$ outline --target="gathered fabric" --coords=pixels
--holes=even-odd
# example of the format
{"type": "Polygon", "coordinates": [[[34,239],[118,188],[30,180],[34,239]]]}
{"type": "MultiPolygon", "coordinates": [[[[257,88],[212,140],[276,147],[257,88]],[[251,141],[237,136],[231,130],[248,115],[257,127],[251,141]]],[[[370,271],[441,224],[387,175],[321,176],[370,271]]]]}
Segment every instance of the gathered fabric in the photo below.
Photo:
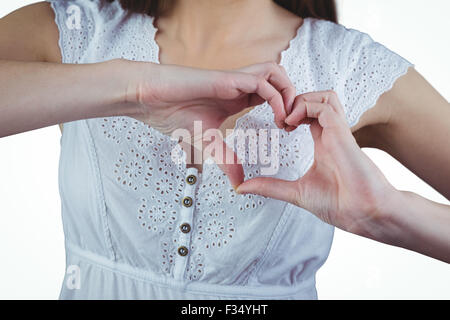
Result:
{"type": "MultiPolygon", "coordinates": [[[[68,272],[61,289],[60,299],[316,299],[315,274],[327,258],[333,238],[333,227],[321,221],[308,211],[280,201],[259,196],[236,194],[225,175],[210,158],[204,163],[202,173],[186,166],[185,156],[177,142],[144,123],[128,117],[110,117],[83,120],[65,123],[61,143],[59,180],[66,248],[66,267],[76,266],[78,285],[73,285],[73,274],[68,272]]],[[[313,91],[334,90],[343,104],[349,126],[356,125],[363,113],[375,106],[380,95],[392,88],[395,80],[406,73],[411,63],[373,40],[366,34],[328,21],[306,18],[287,48],[281,54],[281,63],[299,94],[313,91]]],[[[117,1],[110,3],[98,0],[51,1],[60,35],[59,43],[64,63],[78,64],[99,62],[120,58],[136,61],[159,63],[159,49],[154,37],[157,31],[152,16],[125,12],[117,1]]],[[[246,180],[260,175],[290,180],[298,179],[306,173],[314,162],[314,145],[308,125],[303,125],[293,132],[278,131],[273,121],[273,112],[268,104],[264,103],[238,119],[232,134],[225,139],[230,148],[246,157],[242,159],[246,180]],[[243,133],[248,135],[248,144],[236,145],[236,137],[243,133]],[[265,152],[271,161],[250,161],[260,157],[265,152]]]]}

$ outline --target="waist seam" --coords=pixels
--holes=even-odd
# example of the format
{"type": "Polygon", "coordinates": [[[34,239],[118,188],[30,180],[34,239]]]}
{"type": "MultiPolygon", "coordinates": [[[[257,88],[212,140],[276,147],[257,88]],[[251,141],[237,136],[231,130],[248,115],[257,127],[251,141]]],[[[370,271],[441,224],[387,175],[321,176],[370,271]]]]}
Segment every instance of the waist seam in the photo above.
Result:
{"type": "Polygon", "coordinates": [[[224,285],[216,284],[208,284],[186,280],[182,281],[168,278],[164,278],[155,274],[151,271],[141,269],[121,263],[113,261],[105,257],[83,249],[73,244],[66,243],[68,262],[70,261],[70,256],[76,256],[95,267],[107,270],[125,277],[144,282],[156,286],[174,290],[180,290],[192,294],[231,298],[236,297],[257,299],[258,298],[279,298],[277,299],[287,298],[298,295],[304,292],[308,295],[309,291],[315,290],[314,279],[311,281],[302,281],[299,285],[290,287],[270,286],[253,287],[247,286],[224,285]],[[269,294],[261,294],[262,290],[269,292],[269,294]]]}

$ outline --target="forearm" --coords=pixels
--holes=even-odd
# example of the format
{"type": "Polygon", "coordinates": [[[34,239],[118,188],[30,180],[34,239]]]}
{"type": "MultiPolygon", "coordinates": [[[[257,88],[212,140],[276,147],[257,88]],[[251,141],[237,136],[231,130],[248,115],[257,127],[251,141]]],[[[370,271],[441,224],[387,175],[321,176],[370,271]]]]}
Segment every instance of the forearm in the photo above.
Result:
{"type": "Polygon", "coordinates": [[[409,249],[443,261],[450,263],[450,206],[443,205],[426,199],[416,194],[409,192],[397,191],[389,196],[380,207],[379,218],[375,225],[371,226],[370,238],[392,245],[409,249]]]}
{"type": "Polygon", "coordinates": [[[130,115],[136,112],[137,107],[125,102],[129,73],[126,64],[121,59],[102,63],[78,65],[26,62],[0,61],[0,137],[6,136],[56,124],[88,118],[122,115],[130,115]]]}

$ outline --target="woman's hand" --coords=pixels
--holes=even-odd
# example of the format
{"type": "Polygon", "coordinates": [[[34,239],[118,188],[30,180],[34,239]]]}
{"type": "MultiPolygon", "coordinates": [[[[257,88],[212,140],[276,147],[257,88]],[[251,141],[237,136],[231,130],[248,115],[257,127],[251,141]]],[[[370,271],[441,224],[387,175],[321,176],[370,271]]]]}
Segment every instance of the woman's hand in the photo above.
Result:
{"type": "Polygon", "coordinates": [[[133,64],[132,68],[137,68],[141,71],[139,76],[131,80],[127,92],[127,102],[137,103],[141,106],[140,113],[135,116],[166,135],[170,135],[175,130],[181,128],[187,129],[193,132],[193,123],[200,120],[205,130],[212,128],[218,128],[226,118],[249,107],[258,105],[266,101],[271,105],[275,116],[275,122],[280,129],[284,128],[284,122],[286,115],[285,108],[290,108],[295,97],[295,89],[281,66],[271,63],[264,63],[229,71],[213,71],[173,65],[163,65],[143,63],[127,62],[133,64]]]}
{"type": "Polygon", "coordinates": [[[347,124],[342,106],[334,92],[316,92],[298,96],[294,102],[292,111],[285,120],[288,125],[287,131],[293,130],[302,123],[309,123],[314,143],[314,163],[308,172],[297,181],[285,181],[269,178],[256,178],[245,182],[238,187],[237,193],[253,193],[286,201],[301,207],[317,215],[320,219],[341,229],[388,244],[409,249],[429,256],[450,263],[450,207],[430,201],[413,193],[396,190],[386,179],[377,167],[359,148],[347,124]]]}
{"type": "Polygon", "coordinates": [[[286,201],[301,207],[317,215],[321,220],[345,230],[362,235],[367,233],[367,228],[380,217],[383,202],[389,194],[396,191],[388,182],[380,171],[358,146],[347,123],[343,108],[336,94],[328,91],[303,94],[297,97],[294,102],[292,111],[286,119],[288,126],[288,131],[294,129],[301,124],[310,123],[310,128],[314,142],[314,162],[311,168],[303,177],[296,181],[286,181],[270,178],[256,178],[245,182],[238,187],[237,192],[242,193],[254,193],[286,201]]]}
{"type": "MultiPolygon", "coordinates": [[[[284,121],[286,117],[286,110],[290,111],[295,95],[295,90],[283,68],[273,63],[264,63],[229,71],[212,71],[172,65],[158,65],[145,63],[125,62],[135,72],[129,81],[126,97],[127,102],[139,106],[137,115],[133,113],[132,117],[147,123],[154,128],[167,135],[171,135],[178,129],[185,129],[189,131],[192,140],[188,142],[193,145],[198,141],[202,142],[203,150],[207,150],[204,134],[208,129],[218,129],[228,117],[241,111],[246,108],[268,102],[272,108],[275,116],[275,122],[280,129],[284,128],[284,121]],[[202,130],[198,132],[194,128],[194,121],[200,121],[202,130]]],[[[214,134],[213,144],[222,151],[213,154],[217,164],[228,176],[232,185],[236,186],[243,182],[244,177],[242,165],[238,163],[236,155],[226,147],[220,134],[214,134]],[[235,159],[231,163],[225,159],[235,159]]]]}
{"type": "MultiPolygon", "coordinates": [[[[90,118],[116,116],[130,116],[145,122],[165,134],[170,135],[177,129],[186,129],[190,133],[192,141],[204,141],[203,132],[209,129],[218,129],[225,119],[230,116],[248,107],[255,106],[267,101],[272,107],[277,125],[283,128],[286,112],[290,108],[295,97],[295,89],[282,68],[273,63],[264,63],[237,70],[225,71],[211,71],[171,65],[163,65],[118,59],[100,63],[84,64],[63,64],[38,62],[0,61],[0,113],[0,137],[61,123],[90,118]],[[201,121],[203,131],[194,137],[194,121],[201,121]]],[[[212,148],[205,148],[205,151],[218,151],[206,156],[213,156],[217,163],[228,176],[233,186],[239,185],[244,179],[242,165],[238,163],[236,155],[224,145],[219,129],[215,135],[210,135],[212,148]]]]}

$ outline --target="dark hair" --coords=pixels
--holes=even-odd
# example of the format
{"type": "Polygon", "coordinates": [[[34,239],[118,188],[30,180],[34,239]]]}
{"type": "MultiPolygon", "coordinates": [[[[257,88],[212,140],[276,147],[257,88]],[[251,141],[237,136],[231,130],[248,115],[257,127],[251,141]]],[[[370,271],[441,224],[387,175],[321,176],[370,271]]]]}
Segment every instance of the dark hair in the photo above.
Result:
{"type": "MultiPolygon", "coordinates": [[[[337,23],[337,13],[335,0],[273,0],[279,5],[293,13],[303,18],[309,17],[327,20],[337,23]]],[[[131,12],[147,14],[151,16],[156,16],[156,17],[172,7],[174,3],[174,0],[105,0],[109,2],[119,1],[123,8],[131,12]]]]}

